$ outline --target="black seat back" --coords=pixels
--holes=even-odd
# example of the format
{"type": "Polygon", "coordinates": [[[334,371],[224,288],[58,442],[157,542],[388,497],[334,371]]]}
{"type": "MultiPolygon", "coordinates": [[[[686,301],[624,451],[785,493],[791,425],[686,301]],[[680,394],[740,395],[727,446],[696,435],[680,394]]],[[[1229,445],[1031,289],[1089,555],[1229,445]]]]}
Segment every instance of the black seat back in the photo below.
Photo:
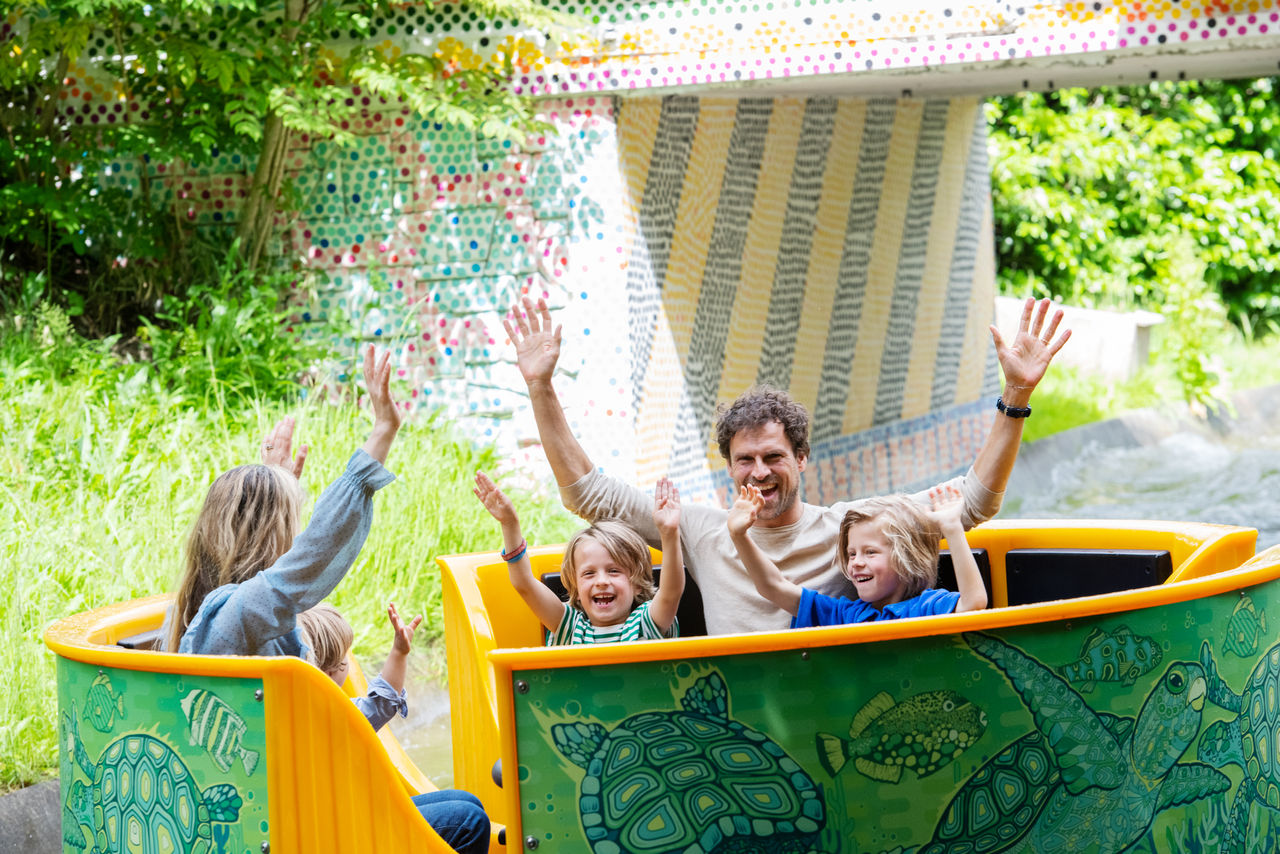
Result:
{"type": "Polygon", "coordinates": [[[1005,556],[1006,585],[1009,605],[1029,604],[1083,596],[1104,594],[1164,584],[1172,572],[1172,557],[1168,550],[1110,549],[1037,549],[1010,549],[1005,556]]]}
{"type": "MultiPolygon", "coordinates": [[[[952,556],[950,549],[943,549],[939,554],[937,588],[958,592],[958,588],[952,556]]],[[[976,561],[983,584],[987,594],[988,603],[994,603],[992,583],[990,559],[986,548],[975,548],[971,550],[976,561]]]]}

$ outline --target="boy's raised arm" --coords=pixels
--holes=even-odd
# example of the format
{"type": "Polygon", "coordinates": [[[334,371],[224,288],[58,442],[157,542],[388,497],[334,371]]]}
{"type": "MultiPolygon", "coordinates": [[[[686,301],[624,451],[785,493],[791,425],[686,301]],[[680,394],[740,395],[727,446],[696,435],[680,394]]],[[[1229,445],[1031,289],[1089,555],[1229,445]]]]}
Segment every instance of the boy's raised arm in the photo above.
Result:
{"type": "Polygon", "coordinates": [[[760,549],[747,533],[763,505],[763,498],[758,488],[753,485],[741,486],[737,499],[729,510],[727,524],[731,538],[758,592],[778,607],[795,617],[798,610],[802,594],[802,588],[784,577],[778,568],[760,549]]]}
{"type": "Polygon", "coordinates": [[[956,608],[957,613],[985,609],[988,604],[988,598],[976,561],[968,544],[960,516],[963,504],[962,496],[954,486],[931,488],[929,495],[932,505],[931,516],[938,524],[951,552],[960,598],[956,608]]]}
{"type": "Polygon", "coordinates": [[[564,615],[566,606],[555,593],[534,577],[527,553],[527,544],[523,536],[516,512],[510,500],[484,472],[477,472],[473,492],[502,528],[504,544],[503,556],[507,564],[511,583],[544,627],[551,631],[555,631],[564,615]]]}
{"type": "Polygon", "coordinates": [[[655,488],[654,521],[660,535],[663,558],[662,573],[659,586],[650,606],[650,617],[659,630],[665,633],[674,622],[685,585],[685,576],[681,544],[679,535],[680,503],[678,490],[668,478],[661,478],[655,488]]]}
{"type": "Polygon", "coordinates": [[[417,616],[406,626],[393,603],[389,603],[387,609],[388,617],[393,629],[393,645],[380,672],[381,677],[398,693],[403,692],[407,667],[407,658],[411,648],[412,639],[416,630],[424,619],[422,615],[417,616]]]}

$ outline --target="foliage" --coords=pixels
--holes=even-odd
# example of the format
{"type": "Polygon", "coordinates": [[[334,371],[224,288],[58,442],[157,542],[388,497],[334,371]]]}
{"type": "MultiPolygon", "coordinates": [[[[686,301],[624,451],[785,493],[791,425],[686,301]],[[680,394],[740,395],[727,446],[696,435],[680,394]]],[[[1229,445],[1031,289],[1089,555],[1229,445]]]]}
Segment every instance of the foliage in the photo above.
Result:
{"type": "Polygon", "coordinates": [[[1279,77],[1256,80],[1158,83],[1132,88],[1023,93],[989,101],[993,201],[1001,289],[1004,293],[1049,295],[1078,306],[1159,309],[1170,295],[1169,259],[1178,257],[1185,238],[1203,269],[1204,282],[1219,294],[1242,326],[1280,318],[1280,238],[1280,167],[1276,136],[1280,128],[1279,77]]]}
{"type": "Polygon", "coordinates": [[[193,283],[185,292],[172,294],[161,302],[154,319],[143,318],[139,338],[149,357],[139,365],[140,372],[153,376],[171,391],[181,390],[207,406],[237,405],[254,399],[289,400],[300,393],[299,379],[311,380],[329,354],[321,335],[304,338],[288,332],[289,310],[282,301],[281,294],[299,290],[295,275],[281,272],[261,275],[246,266],[232,249],[213,284],[193,283]]]}
{"type": "MultiPolygon", "coordinates": [[[[509,53],[479,68],[462,68],[446,57],[392,56],[370,47],[375,16],[395,17],[397,7],[389,0],[290,0],[268,7],[249,0],[157,0],[147,3],[110,0],[23,0],[10,4],[0,26],[0,290],[19,288],[27,272],[45,271],[48,299],[60,299],[82,328],[96,334],[125,333],[188,282],[210,280],[210,269],[222,258],[231,237],[200,234],[185,211],[157,191],[154,169],[180,161],[198,165],[221,153],[241,155],[254,171],[246,196],[231,214],[242,255],[258,268],[278,222],[276,208],[285,202],[283,158],[293,135],[348,143],[369,98],[400,102],[425,117],[484,135],[516,139],[549,128],[534,118],[530,99],[513,96],[504,84],[518,68],[509,53]],[[80,84],[67,73],[76,66],[92,67],[120,99],[129,121],[75,123],[58,109],[80,84]],[[136,175],[136,187],[126,189],[109,178],[123,170],[136,175]],[[340,35],[349,49],[333,43],[340,35]]],[[[479,13],[554,29],[571,20],[533,0],[472,0],[479,13]]]]}
{"type": "MultiPolygon", "coordinates": [[[[56,773],[54,658],[41,641],[44,628],[57,619],[105,604],[171,590],[182,543],[208,485],[220,471],[253,457],[261,434],[284,413],[298,416],[298,438],[312,447],[303,482],[313,500],[367,436],[369,415],[350,405],[329,406],[315,396],[299,407],[249,405],[238,409],[205,408],[198,396],[171,389],[116,359],[101,342],[81,340],[56,308],[45,307],[45,324],[0,320],[0,428],[8,439],[0,450],[0,555],[7,570],[6,596],[0,597],[0,624],[8,641],[0,655],[8,678],[0,690],[0,792],[56,773]],[[57,370],[41,356],[47,352],[60,352],[57,370]]],[[[430,658],[430,642],[442,632],[437,555],[501,548],[498,526],[468,491],[472,475],[479,466],[492,470],[498,458],[458,437],[438,417],[408,421],[392,449],[389,464],[398,480],[377,495],[374,528],[356,564],[330,599],[350,618],[357,632],[357,655],[367,661],[381,661],[389,642],[384,607],[390,598],[409,611],[428,615],[414,658],[430,658]]],[[[531,542],[561,542],[575,526],[553,496],[514,492],[531,542]]]]}

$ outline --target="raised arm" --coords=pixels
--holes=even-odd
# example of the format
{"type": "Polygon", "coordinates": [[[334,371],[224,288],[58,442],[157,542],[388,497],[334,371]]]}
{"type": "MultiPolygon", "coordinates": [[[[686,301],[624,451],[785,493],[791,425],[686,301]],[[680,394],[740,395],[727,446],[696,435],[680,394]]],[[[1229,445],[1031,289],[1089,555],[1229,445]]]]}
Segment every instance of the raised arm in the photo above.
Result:
{"type": "Polygon", "coordinates": [[[501,526],[504,544],[503,554],[508,566],[510,582],[545,628],[554,633],[564,615],[566,606],[553,591],[534,577],[527,553],[527,544],[523,536],[516,512],[510,500],[484,472],[477,472],[473,492],[485,507],[501,526]]]}
{"type": "Polygon", "coordinates": [[[367,346],[364,357],[363,371],[366,388],[375,418],[374,426],[362,449],[371,457],[381,463],[385,464],[388,453],[401,425],[401,413],[389,393],[389,382],[391,373],[390,352],[385,350],[380,357],[375,358],[374,345],[367,346]]]}
{"type": "MultiPolygon", "coordinates": [[[[1045,373],[1053,358],[1071,336],[1068,328],[1054,340],[1054,336],[1063,317],[1062,309],[1056,310],[1046,324],[1051,301],[1028,298],[1024,306],[1018,330],[1012,342],[1008,344],[994,324],[990,329],[1004,377],[1004,389],[1001,397],[1005,406],[1017,409],[1028,407],[1032,392],[1045,373]]],[[[993,425],[974,462],[974,472],[985,487],[993,493],[1003,493],[1015,463],[1022,435],[1024,419],[998,413],[993,425]]]]}
{"type": "Polygon", "coordinates": [[[984,609],[989,603],[976,561],[968,544],[961,518],[963,499],[961,493],[952,485],[931,488],[929,495],[932,506],[929,514],[939,526],[951,552],[960,598],[956,608],[956,613],[984,609]]]}
{"type": "Polygon", "coordinates": [[[658,589],[650,605],[650,617],[657,628],[665,634],[675,620],[685,583],[685,574],[679,533],[680,513],[680,502],[678,489],[668,478],[661,478],[655,487],[654,508],[654,522],[659,532],[663,558],[661,579],[658,589]]]}
{"type": "Polygon", "coordinates": [[[727,524],[731,538],[759,594],[794,617],[801,602],[802,588],[784,577],[778,567],[760,549],[748,533],[764,503],[762,495],[756,486],[748,484],[741,487],[736,500],[729,510],[727,524]]]}
{"type": "Polygon", "coordinates": [[[524,307],[513,306],[510,317],[503,319],[504,328],[516,349],[518,366],[527,385],[540,439],[558,484],[564,486],[574,483],[593,469],[592,462],[572,432],[552,383],[553,373],[560,354],[561,327],[552,325],[551,316],[545,300],[539,299],[536,305],[526,296],[522,301],[524,307]]]}
{"type": "Polygon", "coordinates": [[[398,694],[404,690],[408,656],[415,631],[423,621],[423,616],[419,615],[406,625],[399,615],[394,603],[389,603],[387,609],[388,617],[393,629],[393,644],[380,673],[382,677],[398,694]]]}

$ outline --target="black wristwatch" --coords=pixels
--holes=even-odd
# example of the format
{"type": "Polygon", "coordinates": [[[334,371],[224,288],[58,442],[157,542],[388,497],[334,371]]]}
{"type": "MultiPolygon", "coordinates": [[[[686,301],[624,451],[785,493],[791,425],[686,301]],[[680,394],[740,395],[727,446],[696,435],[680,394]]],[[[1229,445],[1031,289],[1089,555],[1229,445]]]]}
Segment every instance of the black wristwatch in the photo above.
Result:
{"type": "Polygon", "coordinates": [[[1015,407],[1006,405],[1003,401],[1002,397],[998,397],[996,403],[997,410],[1009,417],[1014,418],[1026,418],[1030,415],[1032,411],[1030,407],[1015,407]]]}

